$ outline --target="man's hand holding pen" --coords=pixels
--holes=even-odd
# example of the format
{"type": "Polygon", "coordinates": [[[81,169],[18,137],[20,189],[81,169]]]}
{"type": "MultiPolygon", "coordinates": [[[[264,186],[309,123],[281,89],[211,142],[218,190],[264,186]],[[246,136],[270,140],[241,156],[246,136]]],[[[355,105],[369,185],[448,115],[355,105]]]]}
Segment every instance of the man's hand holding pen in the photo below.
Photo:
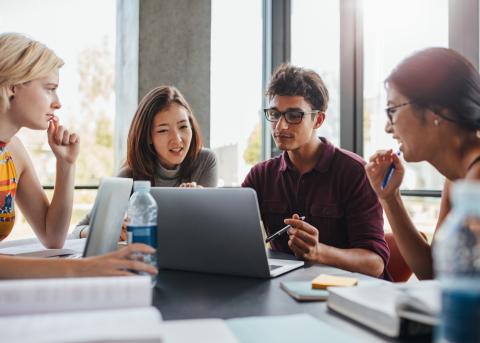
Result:
{"type": "Polygon", "coordinates": [[[326,247],[325,245],[319,242],[319,232],[315,227],[300,219],[299,215],[294,214],[291,219],[284,219],[285,224],[291,225],[291,227],[288,231],[289,238],[288,245],[295,255],[308,261],[321,262],[321,251],[322,247],[326,247]]]}

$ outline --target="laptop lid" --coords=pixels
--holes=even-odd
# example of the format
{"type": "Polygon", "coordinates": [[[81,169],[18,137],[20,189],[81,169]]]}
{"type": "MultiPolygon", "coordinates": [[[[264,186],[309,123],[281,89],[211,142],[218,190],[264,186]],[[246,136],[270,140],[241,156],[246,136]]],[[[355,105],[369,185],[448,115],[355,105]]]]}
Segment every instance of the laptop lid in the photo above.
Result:
{"type": "Polygon", "coordinates": [[[152,196],[156,199],[158,206],[158,247],[157,251],[159,267],[193,271],[259,277],[267,277],[276,276],[270,274],[262,231],[257,198],[254,190],[247,188],[206,188],[202,189],[180,188],[165,188],[155,187],[151,189],[152,196]]]}
{"type": "Polygon", "coordinates": [[[116,250],[121,231],[121,227],[133,185],[133,180],[129,178],[106,177],[101,180],[91,214],[90,228],[83,255],[85,257],[96,256],[116,250]]]}

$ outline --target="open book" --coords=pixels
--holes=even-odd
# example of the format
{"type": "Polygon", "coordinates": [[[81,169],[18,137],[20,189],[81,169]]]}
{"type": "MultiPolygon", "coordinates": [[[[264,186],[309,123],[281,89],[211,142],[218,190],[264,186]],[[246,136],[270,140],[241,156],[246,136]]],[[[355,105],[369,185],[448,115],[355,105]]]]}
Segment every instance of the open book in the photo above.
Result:
{"type": "Polygon", "coordinates": [[[151,305],[152,297],[150,276],[135,276],[133,277],[115,277],[9,280],[0,282],[0,329],[2,342],[18,342],[21,337],[21,342],[162,342],[161,314],[151,305]]]}
{"type": "Polygon", "coordinates": [[[386,283],[346,288],[329,288],[328,307],[346,316],[387,336],[394,337],[414,335],[431,334],[432,326],[437,324],[440,308],[440,288],[437,281],[424,281],[412,283],[394,284],[386,283]]]}

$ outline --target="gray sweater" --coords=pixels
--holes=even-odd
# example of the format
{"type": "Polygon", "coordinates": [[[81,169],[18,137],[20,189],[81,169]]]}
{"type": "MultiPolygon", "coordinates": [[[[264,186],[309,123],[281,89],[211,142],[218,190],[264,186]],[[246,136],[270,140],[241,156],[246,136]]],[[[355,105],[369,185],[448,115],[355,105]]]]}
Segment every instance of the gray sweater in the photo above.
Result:
{"type": "MultiPolygon", "coordinates": [[[[199,185],[205,187],[216,187],[218,182],[218,169],[216,157],[213,151],[203,148],[198,157],[190,180],[185,181],[188,182],[195,182],[199,185]]],[[[159,187],[178,187],[182,181],[179,178],[179,165],[176,169],[170,170],[165,168],[159,164],[157,164],[155,175],[155,181],[154,186],[159,187]]],[[[89,211],[83,219],[79,222],[71,233],[70,238],[80,238],[80,233],[84,230],[88,230],[89,226],[91,213],[89,211]]],[[[116,176],[121,177],[132,178],[132,170],[128,167],[123,167],[116,176]]]]}

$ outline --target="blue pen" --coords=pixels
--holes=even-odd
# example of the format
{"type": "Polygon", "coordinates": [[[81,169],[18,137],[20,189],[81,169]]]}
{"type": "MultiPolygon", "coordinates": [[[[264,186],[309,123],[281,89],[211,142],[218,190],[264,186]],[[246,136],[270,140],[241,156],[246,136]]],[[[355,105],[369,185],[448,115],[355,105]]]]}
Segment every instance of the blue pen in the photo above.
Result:
{"type": "MultiPolygon", "coordinates": [[[[392,162],[388,169],[386,174],[383,180],[381,185],[381,189],[384,190],[393,175],[395,168],[395,166],[393,162],[392,162]]],[[[395,155],[400,156],[400,151],[397,151],[395,155]]]]}

